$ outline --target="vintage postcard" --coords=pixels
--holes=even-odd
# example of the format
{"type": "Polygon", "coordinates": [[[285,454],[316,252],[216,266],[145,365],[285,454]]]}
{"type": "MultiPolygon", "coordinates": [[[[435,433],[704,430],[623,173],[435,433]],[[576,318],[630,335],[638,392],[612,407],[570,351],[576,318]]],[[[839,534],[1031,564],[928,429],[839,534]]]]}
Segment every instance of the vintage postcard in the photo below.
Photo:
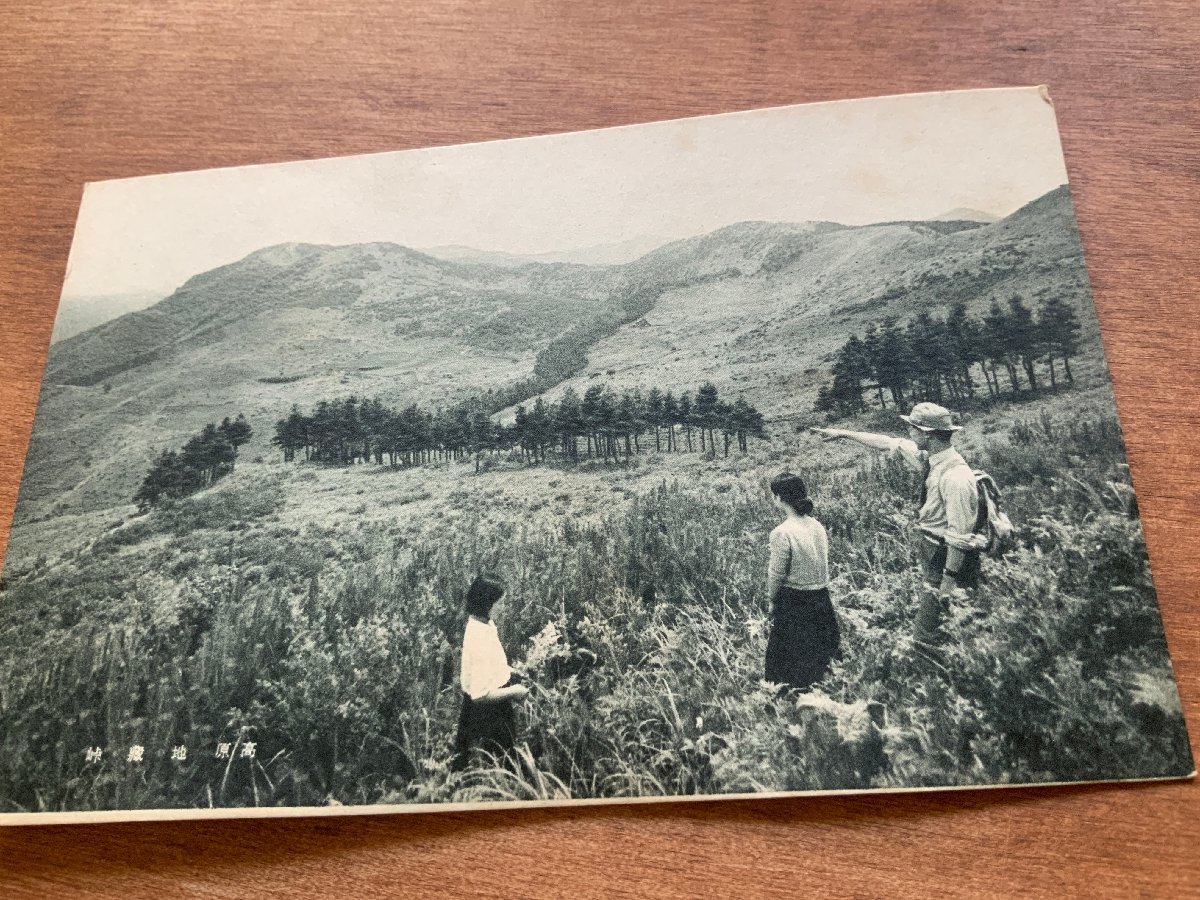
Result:
{"type": "Polygon", "coordinates": [[[0,604],[0,821],[16,823],[361,812],[1189,777],[1194,767],[1158,609],[1050,101],[1043,88],[927,94],[780,108],[520,140],[102,182],[86,186],[5,559],[0,604]]]}

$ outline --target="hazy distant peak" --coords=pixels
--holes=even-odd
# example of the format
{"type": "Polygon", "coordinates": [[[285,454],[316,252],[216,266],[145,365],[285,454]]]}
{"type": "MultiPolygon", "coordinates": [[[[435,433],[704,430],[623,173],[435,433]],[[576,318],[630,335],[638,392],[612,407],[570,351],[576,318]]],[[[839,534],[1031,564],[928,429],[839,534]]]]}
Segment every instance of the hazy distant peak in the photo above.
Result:
{"type": "Polygon", "coordinates": [[[654,235],[641,235],[623,240],[567,250],[542,252],[529,254],[518,254],[505,251],[487,250],[456,244],[423,248],[421,252],[445,261],[488,264],[513,267],[536,263],[548,264],[559,263],[594,266],[609,265],[621,265],[635,260],[670,242],[670,238],[654,235]]]}
{"type": "Polygon", "coordinates": [[[539,253],[532,256],[534,260],[541,262],[556,262],[591,265],[620,265],[631,262],[649,253],[670,242],[670,238],[659,235],[639,235],[626,239],[569,250],[539,253]]]}
{"type": "Polygon", "coordinates": [[[971,208],[959,207],[931,218],[927,221],[969,221],[989,224],[999,221],[1000,217],[991,213],[971,208]]]}
{"type": "Polygon", "coordinates": [[[417,251],[427,256],[448,262],[477,264],[478,263],[503,266],[519,266],[538,261],[533,257],[522,256],[501,251],[482,250],[463,245],[440,245],[432,247],[422,248],[417,251]]]}
{"type": "Polygon", "coordinates": [[[758,220],[746,220],[721,227],[713,231],[669,243],[660,248],[656,253],[678,250],[685,247],[744,244],[798,237],[841,230],[847,227],[836,223],[824,221],[785,222],[758,220]]]}
{"type": "Polygon", "coordinates": [[[725,226],[710,233],[712,235],[730,236],[744,234],[756,235],[799,234],[809,234],[841,229],[846,227],[833,222],[821,221],[788,222],[784,221],[746,220],[725,226]]]}
{"type": "Polygon", "coordinates": [[[62,296],[57,314],[50,343],[56,343],[82,333],[128,313],[148,309],[173,292],[168,287],[157,291],[130,292],[107,295],[62,296]]]}

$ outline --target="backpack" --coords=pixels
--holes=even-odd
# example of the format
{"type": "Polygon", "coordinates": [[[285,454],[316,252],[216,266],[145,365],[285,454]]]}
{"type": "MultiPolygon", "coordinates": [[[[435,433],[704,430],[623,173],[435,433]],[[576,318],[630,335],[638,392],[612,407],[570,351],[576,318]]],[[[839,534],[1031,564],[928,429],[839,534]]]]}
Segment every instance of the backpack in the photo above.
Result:
{"type": "Polygon", "coordinates": [[[1001,556],[1012,541],[1013,526],[1009,518],[1000,508],[1000,491],[993,478],[984,470],[973,470],[978,492],[978,514],[973,532],[980,541],[980,551],[990,556],[1001,556]]]}

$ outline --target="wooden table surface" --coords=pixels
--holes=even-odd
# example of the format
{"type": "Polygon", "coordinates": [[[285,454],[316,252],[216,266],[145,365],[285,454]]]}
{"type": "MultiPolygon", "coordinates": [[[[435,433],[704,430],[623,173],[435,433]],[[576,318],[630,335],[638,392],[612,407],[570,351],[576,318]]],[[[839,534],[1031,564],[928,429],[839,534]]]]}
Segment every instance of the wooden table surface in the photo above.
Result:
{"type": "MultiPolygon", "coordinates": [[[[1200,629],[1194,619],[1200,574],[1196,439],[1200,418],[1200,203],[1200,77],[1195,0],[1112,3],[720,0],[656,5],[436,0],[403,3],[278,0],[256,11],[246,2],[9,2],[0,11],[0,527],[7,534],[83,182],[108,178],[504,138],[802,102],[927,90],[1048,83],[1054,100],[1176,672],[1194,734],[1200,727],[1200,629]]],[[[478,893],[503,895],[876,894],[1184,895],[1200,893],[1200,788],[1194,783],[1087,787],[333,819],[20,828],[0,830],[0,888],[8,897],[82,892],[111,897],[180,891],[202,896],[478,893]]]]}

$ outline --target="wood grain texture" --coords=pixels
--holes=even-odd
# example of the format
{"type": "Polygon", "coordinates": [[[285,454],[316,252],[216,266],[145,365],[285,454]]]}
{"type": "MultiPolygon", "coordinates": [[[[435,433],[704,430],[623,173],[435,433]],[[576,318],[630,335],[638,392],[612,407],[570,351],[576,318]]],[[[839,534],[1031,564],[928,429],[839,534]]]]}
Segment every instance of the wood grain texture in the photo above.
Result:
{"type": "MultiPolygon", "coordinates": [[[[504,138],[776,105],[913,91],[1048,83],[1052,90],[1168,636],[1189,721],[1200,728],[1200,527],[1196,435],[1200,420],[1200,271],[1195,235],[1200,229],[1200,70],[1196,65],[1200,26],[1193,0],[1076,3],[727,0],[653,5],[435,0],[405,3],[278,0],[258,10],[243,2],[10,2],[0,8],[0,531],[7,534],[83,182],[108,178],[504,138]]],[[[443,894],[675,896],[686,894],[782,895],[1087,894],[1183,896],[1200,892],[1200,790],[1194,782],[1169,784],[365,818],[24,828],[0,830],[0,887],[8,897],[68,893],[117,898],[183,891],[196,896],[443,894]]]]}

